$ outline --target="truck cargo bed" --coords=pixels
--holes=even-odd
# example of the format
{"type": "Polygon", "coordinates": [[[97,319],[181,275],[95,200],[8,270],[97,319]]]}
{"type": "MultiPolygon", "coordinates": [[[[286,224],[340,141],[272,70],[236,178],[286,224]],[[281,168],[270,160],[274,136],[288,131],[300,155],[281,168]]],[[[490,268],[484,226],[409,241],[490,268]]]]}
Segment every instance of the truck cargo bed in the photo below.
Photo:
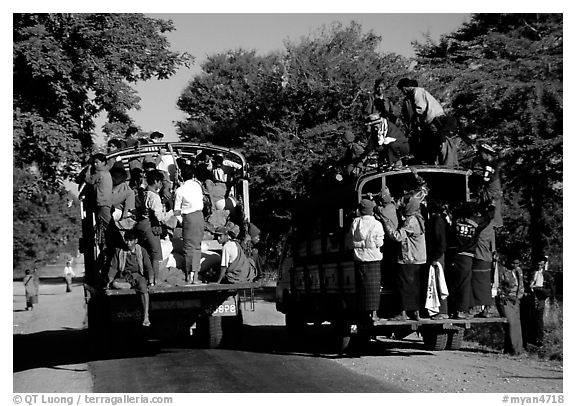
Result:
{"type": "MultiPolygon", "coordinates": [[[[157,294],[168,293],[206,292],[208,291],[212,292],[217,291],[231,291],[247,289],[254,289],[259,288],[262,286],[261,282],[244,282],[246,283],[226,284],[222,284],[214,283],[193,285],[177,286],[159,286],[149,287],[148,293],[152,296],[157,294]]],[[[108,296],[128,295],[135,294],[137,293],[134,289],[108,289],[103,292],[108,296]]]]}

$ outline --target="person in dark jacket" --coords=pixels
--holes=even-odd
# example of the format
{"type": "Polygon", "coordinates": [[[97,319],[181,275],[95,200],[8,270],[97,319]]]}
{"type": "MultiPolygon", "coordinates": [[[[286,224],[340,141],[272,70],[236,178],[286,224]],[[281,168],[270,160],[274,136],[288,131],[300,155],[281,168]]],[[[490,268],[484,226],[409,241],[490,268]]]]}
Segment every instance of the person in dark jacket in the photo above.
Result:
{"type": "Polygon", "coordinates": [[[352,132],[348,130],[342,134],[342,138],[343,142],[346,147],[344,155],[341,161],[341,165],[343,169],[345,175],[349,177],[359,175],[360,171],[360,166],[364,152],[364,147],[356,140],[356,136],[352,132]]]}
{"type": "Polygon", "coordinates": [[[524,294],[524,287],[522,270],[519,266],[520,262],[518,258],[514,258],[505,266],[499,268],[498,277],[499,281],[496,299],[496,306],[500,315],[507,318],[508,322],[504,325],[505,333],[505,342],[504,347],[505,351],[512,355],[517,355],[523,353],[523,346],[521,325],[520,318],[520,302],[524,294]]]}
{"type": "Polygon", "coordinates": [[[469,313],[471,307],[472,293],[471,289],[472,273],[472,266],[474,258],[475,246],[480,232],[489,225],[491,220],[489,216],[483,217],[475,215],[475,205],[471,202],[466,202],[457,212],[452,226],[451,237],[447,253],[450,258],[447,262],[446,277],[449,292],[450,292],[448,299],[449,315],[453,318],[458,319],[467,319],[471,317],[469,313]]]}
{"type": "Polygon", "coordinates": [[[137,244],[138,234],[133,230],[128,230],[124,237],[126,245],[122,248],[117,248],[111,262],[108,274],[109,288],[119,289],[130,288],[135,289],[141,298],[143,313],[143,321],[142,325],[146,327],[150,327],[149,312],[149,304],[148,281],[152,277],[153,269],[150,259],[147,252],[144,248],[137,244]]]}
{"type": "Polygon", "coordinates": [[[420,211],[420,206],[421,200],[417,195],[413,195],[404,208],[404,215],[405,219],[399,229],[394,229],[392,222],[388,220],[384,220],[384,228],[386,236],[391,239],[400,243],[400,247],[397,258],[398,266],[398,272],[397,285],[400,297],[400,313],[391,319],[398,321],[406,320],[408,312],[413,313],[409,316],[415,320],[419,320],[420,296],[420,276],[422,268],[426,266],[426,253],[425,230],[424,220],[420,211]]]}
{"type": "MultiPolygon", "coordinates": [[[[381,270],[381,280],[382,286],[393,286],[397,272],[397,262],[398,242],[393,240],[386,236],[381,251],[383,256],[381,270]]],[[[396,205],[388,187],[384,186],[380,195],[373,198],[376,204],[374,211],[374,217],[384,225],[385,220],[391,222],[392,228],[397,230],[399,222],[396,205]]]]}
{"type": "Polygon", "coordinates": [[[378,113],[382,117],[395,124],[399,124],[397,122],[398,118],[394,111],[393,103],[386,97],[386,87],[384,78],[380,78],[375,81],[373,94],[369,98],[364,109],[364,117],[374,113],[378,113]]]}

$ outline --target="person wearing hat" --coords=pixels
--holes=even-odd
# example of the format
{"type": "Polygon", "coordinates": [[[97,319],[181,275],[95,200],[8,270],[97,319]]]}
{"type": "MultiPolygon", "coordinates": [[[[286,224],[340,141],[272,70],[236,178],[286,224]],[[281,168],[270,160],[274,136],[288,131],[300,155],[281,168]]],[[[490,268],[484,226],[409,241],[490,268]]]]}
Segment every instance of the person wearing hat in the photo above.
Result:
{"type": "Polygon", "coordinates": [[[227,283],[231,284],[235,283],[252,282],[256,276],[255,271],[252,267],[249,260],[237,239],[240,232],[238,225],[229,222],[224,226],[220,226],[215,229],[214,233],[217,237],[219,242],[222,246],[220,273],[215,283],[227,283]]]}
{"type": "Polygon", "coordinates": [[[383,257],[380,249],[384,243],[384,231],[381,223],[373,215],[376,205],[372,200],[362,199],[359,204],[358,208],[359,216],[354,219],[350,229],[349,234],[353,243],[354,251],[353,255],[355,264],[356,287],[358,302],[358,310],[365,313],[367,321],[378,321],[377,311],[380,303],[381,269],[381,261],[383,257]]]}
{"type": "Polygon", "coordinates": [[[359,165],[361,162],[364,151],[364,147],[356,141],[356,137],[352,131],[347,130],[342,134],[341,138],[346,148],[344,155],[341,161],[341,165],[343,169],[344,174],[349,177],[354,176],[359,174],[359,165]]]}
{"type": "Polygon", "coordinates": [[[259,228],[252,223],[249,223],[247,229],[246,235],[241,243],[241,245],[248,258],[251,263],[252,267],[255,269],[256,275],[254,280],[259,280],[262,276],[262,260],[259,254],[260,236],[261,232],[259,228]]]}
{"type": "Polygon", "coordinates": [[[446,165],[447,162],[452,162],[456,161],[455,157],[447,155],[447,149],[444,145],[449,137],[453,137],[457,130],[457,121],[451,116],[447,115],[439,102],[425,89],[417,86],[417,82],[407,78],[402,78],[398,83],[397,87],[405,96],[406,103],[409,103],[409,120],[411,121],[407,126],[412,129],[415,137],[413,143],[413,152],[418,160],[428,164],[435,164],[446,165]]]}
{"type": "Polygon", "coordinates": [[[501,176],[504,162],[503,161],[504,155],[487,143],[481,143],[477,148],[477,161],[480,165],[482,169],[482,183],[478,192],[480,202],[494,206],[494,215],[493,222],[494,227],[503,227],[502,208],[503,193],[502,189],[501,176]]]}
{"type": "Polygon", "coordinates": [[[381,117],[379,113],[374,113],[365,118],[365,122],[369,132],[367,145],[361,157],[365,159],[373,152],[378,153],[378,165],[396,165],[401,164],[401,159],[410,153],[409,140],[396,125],[386,119],[381,117]]]}
{"type": "Polygon", "coordinates": [[[399,229],[395,229],[391,221],[386,219],[384,222],[384,229],[387,237],[400,243],[397,256],[398,272],[396,280],[400,301],[400,313],[391,319],[395,321],[403,321],[407,319],[407,313],[412,311],[411,318],[415,320],[420,320],[419,309],[421,300],[420,295],[420,277],[426,268],[426,253],[425,230],[424,220],[420,212],[420,205],[421,201],[418,196],[414,195],[409,200],[404,209],[404,220],[399,229]]]}

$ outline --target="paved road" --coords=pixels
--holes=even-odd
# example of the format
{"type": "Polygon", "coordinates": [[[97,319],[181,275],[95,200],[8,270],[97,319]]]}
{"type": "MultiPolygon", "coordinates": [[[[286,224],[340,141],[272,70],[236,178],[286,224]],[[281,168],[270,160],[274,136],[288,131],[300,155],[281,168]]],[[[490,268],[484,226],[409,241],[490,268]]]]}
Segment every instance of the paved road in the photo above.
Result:
{"type": "Polygon", "coordinates": [[[23,290],[16,282],[14,288],[14,392],[147,392],[182,393],[195,392],[403,392],[400,388],[351,371],[334,360],[335,356],[321,353],[323,337],[322,332],[308,339],[294,340],[285,334],[282,315],[276,312],[273,303],[261,300],[256,302],[256,312],[245,312],[245,335],[241,350],[207,350],[187,347],[187,343],[178,342],[158,344],[152,341],[143,346],[136,346],[131,343],[118,343],[118,351],[100,353],[90,346],[84,326],[84,311],[82,289],[79,285],[71,294],[65,294],[63,285],[41,286],[40,304],[31,312],[25,312],[23,290]]]}

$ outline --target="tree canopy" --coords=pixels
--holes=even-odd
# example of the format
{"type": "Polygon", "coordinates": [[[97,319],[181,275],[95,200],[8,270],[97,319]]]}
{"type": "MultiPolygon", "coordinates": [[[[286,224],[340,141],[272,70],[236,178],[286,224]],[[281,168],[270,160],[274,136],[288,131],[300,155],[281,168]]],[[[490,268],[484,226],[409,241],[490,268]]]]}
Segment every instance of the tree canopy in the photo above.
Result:
{"type": "Polygon", "coordinates": [[[203,73],[195,77],[181,94],[178,105],[190,117],[179,125],[182,140],[206,141],[243,150],[252,168],[251,175],[254,212],[257,221],[271,225],[279,231],[285,230],[294,198],[304,195],[317,186],[329,166],[341,155],[343,148],[339,140],[343,130],[353,130],[359,135],[363,134],[362,106],[373,87],[376,78],[383,77],[395,88],[396,79],[406,71],[407,59],[394,54],[379,54],[376,49],[381,39],[372,32],[364,33],[360,25],[352,23],[348,26],[336,23],[321,29],[312,37],[296,42],[286,42],[284,51],[259,55],[253,50],[226,51],[210,56],[202,66],[203,73]]]}
{"type": "Polygon", "coordinates": [[[398,80],[406,76],[416,79],[443,103],[447,110],[466,123],[463,130],[477,135],[478,142],[487,142],[504,151],[506,164],[504,175],[505,205],[505,226],[498,234],[504,251],[538,255],[547,249],[561,259],[562,131],[562,16],[553,14],[474,14],[469,22],[436,43],[429,38],[413,43],[417,57],[412,60],[390,53],[377,51],[380,38],[371,32],[365,33],[356,22],[344,28],[340,23],[325,27],[313,36],[286,43],[284,51],[262,55],[244,50],[229,51],[210,56],[202,67],[204,72],[192,80],[179,99],[179,106],[190,118],[179,124],[182,139],[207,141],[243,149],[252,165],[253,203],[259,207],[252,211],[262,223],[280,232],[286,224],[293,198],[307,194],[316,187],[342,152],[338,137],[344,130],[351,129],[359,136],[363,132],[361,120],[362,103],[371,90],[375,79],[382,77],[388,85],[388,97],[398,105],[401,96],[396,87],[398,80]]]}
{"type": "Polygon", "coordinates": [[[123,132],[131,122],[128,111],[138,107],[139,98],[131,86],[136,82],[153,78],[166,79],[176,72],[177,68],[191,60],[189,56],[171,51],[165,33],[174,30],[172,22],[149,18],[141,14],[27,14],[15,13],[13,17],[13,126],[14,182],[14,258],[17,263],[25,256],[46,259],[44,247],[50,246],[50,241],[64,241],[61,234],[68,232],[67,241],[78,237],[78,228],[37,228],[36,218],[49,216],[48,207],[41,202],[49,201],[57,205],[68,199],[62,189],[63,181],[76,173],[78,163],[84,161],[93,151],[94,120],[101,111],[108,116],[104,131],[109,134],[123,132]],[[30,230],[38,231],[35,238],[31,238],[30,230]]]}
{"type": "Polygon", "coordinates": [[[500,234],[500,243],[511,252],[528,253],[538,256],[546,252],[561,262],[562,215],[563,75],[563,49],[562,14],[475,14],[471,20],[455,32],[445,36],[437,43],[414,44],[419,62],[415,71],[423,84],[441,97],[457,116],[468,118],[473,130],[483,142],[487,142],[504,151],[506,164],[504,174],[507,225],[500,234]]]}

